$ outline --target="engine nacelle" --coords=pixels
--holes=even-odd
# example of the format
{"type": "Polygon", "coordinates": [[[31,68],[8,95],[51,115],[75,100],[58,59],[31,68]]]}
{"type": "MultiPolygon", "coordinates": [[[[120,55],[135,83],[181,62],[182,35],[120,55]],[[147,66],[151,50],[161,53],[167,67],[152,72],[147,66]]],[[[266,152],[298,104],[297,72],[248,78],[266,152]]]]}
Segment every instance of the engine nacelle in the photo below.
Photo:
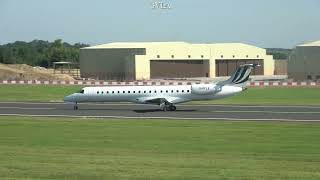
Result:
{"type": "Polygon", "coordinates": [[[217,92],[216,85],[214,84],[195,84],[191,86],[191,92],[194,94],[202,95],[206,95],[213,94],[217,92]]]}

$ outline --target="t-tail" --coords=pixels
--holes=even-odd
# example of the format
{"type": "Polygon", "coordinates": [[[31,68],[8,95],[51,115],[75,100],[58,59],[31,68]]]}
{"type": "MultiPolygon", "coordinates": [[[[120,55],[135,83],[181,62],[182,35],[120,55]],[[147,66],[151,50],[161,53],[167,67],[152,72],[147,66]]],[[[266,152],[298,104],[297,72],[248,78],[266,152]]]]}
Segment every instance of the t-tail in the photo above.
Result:
{"type": "Polygon", "coordinates": [[[237,85],[241,86],[242,85],[247,81],[249,80],[249,77],[252,70],[253,68],[261,66],[258,64],[243,64],[236,68],[236,69],[232,74],[230,78],[224,81],[218,82],[217,84],[218,86],[231,85],[237,85]]]}

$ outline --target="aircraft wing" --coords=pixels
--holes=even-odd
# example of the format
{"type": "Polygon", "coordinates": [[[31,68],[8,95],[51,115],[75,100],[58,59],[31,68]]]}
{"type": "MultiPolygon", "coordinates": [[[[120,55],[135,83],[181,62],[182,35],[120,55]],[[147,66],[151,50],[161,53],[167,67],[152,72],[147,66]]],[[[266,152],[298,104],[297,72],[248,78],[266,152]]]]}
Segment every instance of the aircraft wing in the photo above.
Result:
{"type": "Polygon", "coordinates": [[[163,103],[170,104],[168,103],[172,103],[170,102],[165,98],[151,98],[153,99],[149,99],[144,102],[150,104],[155,104],[159,105],[163,103]]]}
{"type": "Polygon", "coordinates": [[[168,104],[175,104],[189,101],[189,99],[186,99],[178,97],[143,97],[145,98],[140,98],[140,102],[148,104],[154,104],[159,105],[163,103],[168,104]]]}

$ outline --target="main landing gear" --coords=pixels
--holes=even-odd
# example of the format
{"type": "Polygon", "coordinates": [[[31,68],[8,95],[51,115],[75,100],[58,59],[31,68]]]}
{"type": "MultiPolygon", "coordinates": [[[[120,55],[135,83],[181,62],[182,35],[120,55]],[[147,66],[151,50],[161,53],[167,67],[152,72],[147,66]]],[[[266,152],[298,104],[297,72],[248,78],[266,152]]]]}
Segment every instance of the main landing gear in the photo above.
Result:
{"type": "Polygon", "coordinates": [[[160,104],[160,110],[165,111],[175,111],[176,110],[176,106],[175,106],[172,104],[167,104],[164,103],[160,104]]]}
{"type": "Polygon", "coordinates": [[[77,102],[75,102],[74,106],[74,110],[78,110],[77,102]]]}
{"type": "Polygon", "coordinates": [[[172,105],[171,105],[166,108],[170,111],[176,111],[176,106],[172,105]]]}

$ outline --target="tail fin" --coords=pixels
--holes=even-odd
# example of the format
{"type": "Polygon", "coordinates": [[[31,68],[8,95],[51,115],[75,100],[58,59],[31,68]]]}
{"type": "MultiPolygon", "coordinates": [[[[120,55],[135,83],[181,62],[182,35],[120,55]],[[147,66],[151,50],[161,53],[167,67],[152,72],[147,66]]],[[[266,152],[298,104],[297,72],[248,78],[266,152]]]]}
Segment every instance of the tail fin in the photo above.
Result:
{"type": "Polygon", "coordinates": [[[224,81],[218,82],[217,85],[222,86],[228,84],[241,84],[247,81],[248,80],[252,69],[258,66],[261,66],[258,64],[243,64],[236,68],[236,69],[232,74],[230,78],[224,81]]]}

